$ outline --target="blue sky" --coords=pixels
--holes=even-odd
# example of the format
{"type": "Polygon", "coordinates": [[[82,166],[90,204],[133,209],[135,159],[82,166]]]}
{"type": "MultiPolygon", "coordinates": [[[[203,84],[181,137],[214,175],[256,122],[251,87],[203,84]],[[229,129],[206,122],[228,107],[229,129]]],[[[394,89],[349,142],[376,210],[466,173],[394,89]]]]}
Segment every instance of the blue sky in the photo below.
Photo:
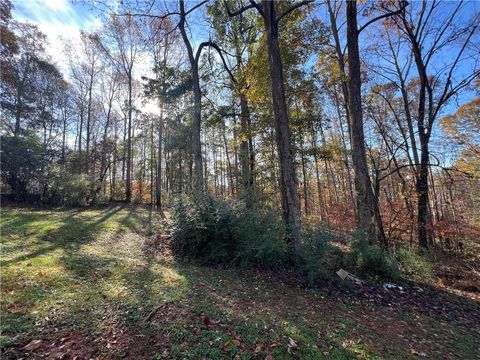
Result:
{"type": "Polygon", "coordinates": [[[92,29],[100,24],[100,20],[95,15],[87,6],[80,4],[74,4],[69,0],[13,0],[12,3],[14,7],[13,12],[14,19],[24,22],[29,22],[38,25],[39,29],[48,36],[50,44],[47,48],[48,53],[52,56],[53,60],[60,65],[64,62],[63,46],[59,41],[59,37],[69,41],[74,41],[78,40],[80,29],[92,29]]]}

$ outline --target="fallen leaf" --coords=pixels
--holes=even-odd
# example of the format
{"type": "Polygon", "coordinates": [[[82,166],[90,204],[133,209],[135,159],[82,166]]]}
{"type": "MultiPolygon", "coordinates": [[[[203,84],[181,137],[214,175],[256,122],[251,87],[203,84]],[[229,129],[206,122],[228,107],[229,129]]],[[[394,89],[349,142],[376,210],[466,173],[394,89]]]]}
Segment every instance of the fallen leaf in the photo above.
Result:
{"type": "Polygon", "coordinates": [[[410,354],[422,357],[427,357],[427,354],[424,352],[419,352],[412,348],[411,347],[408,351],[410,354]]]}
{"type": "Polygon", "coordinates": [[[240,346],[241,344],[240,340],[237,338],[236,338],[232,341],[236,346],[240,346]]]}
{"type": "Polygon", "coordinates": [[[194,330],[195,335],[199,336],[201,332],[199,328],[195,327],[194,330]]]}
{"type": "Polygon", "coordinates": [[[39,271],[38,274],[41,278],[42,277],[46,276],[47,273],[44,271],[39,271]]]}
{"type": "Polygon", "coordinates": [[[25,313],[26,311],[26,309],[24,305],[16,303],[14,303],[7,306],[8,311],[11,313],[16,314],[25,313]]]}
{"type": "Polygon", "coordinates": [[[281,345],[281,343],[276,340],[269,346],[272,348],[274,348],[281,345]]]}
{"type": "Polygon", "coordinates": [[[227,352],[228,350],[228,346],[230,343],[230,341],[228,341],[224,343],[222,347],[221,346],[222,351],[227,352]]]}
{"type": "Polygon", "coordinates": [[[44,341],[42,340],[33,340],[27,344],[23,349],[28,351],[32,351],[36,350],[44,345],[44,341]]]}
{"type": "Polygon", "coordinates": [[[256,346],[254,350],[254,353],[258,353],[262,351],[263,347],[263,345],[261,344],[256,344],[256,346]]]}
{"type": "Polygon", "coordinates": [[[209,318],[209,317],[203,314],[201,314],[200,317],[201,321],[206,325],[211,325],[212,321],[209,318]]]}

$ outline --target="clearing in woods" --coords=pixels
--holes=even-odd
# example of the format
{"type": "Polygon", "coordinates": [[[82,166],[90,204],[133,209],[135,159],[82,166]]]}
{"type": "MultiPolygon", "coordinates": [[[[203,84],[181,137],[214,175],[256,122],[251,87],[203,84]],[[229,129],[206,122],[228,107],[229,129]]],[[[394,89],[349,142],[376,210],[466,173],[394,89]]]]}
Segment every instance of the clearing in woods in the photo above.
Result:
{"type": "Polygon", "coordinates": [[[408,289],[403,293],[383,289],[349,290],[328,286],[314,289],[301,286],[285,274],[282,278],[263,272],[208,268],[181,262],[173,258],[159,233],[162,227],[155,212],[146,208],[113,206],[108,208],[38,210],[14,208],[3,208],[1,223],[2,244],[1,261],[1,354],[4,359],[24,357],[70,359],[105,359],[118,358],[141,359],[305,359],[404,358],[427,357],[432,359],[449,358],[475,359],[480,345],[480,308],[478,302],[433,289],[408,289]]]}

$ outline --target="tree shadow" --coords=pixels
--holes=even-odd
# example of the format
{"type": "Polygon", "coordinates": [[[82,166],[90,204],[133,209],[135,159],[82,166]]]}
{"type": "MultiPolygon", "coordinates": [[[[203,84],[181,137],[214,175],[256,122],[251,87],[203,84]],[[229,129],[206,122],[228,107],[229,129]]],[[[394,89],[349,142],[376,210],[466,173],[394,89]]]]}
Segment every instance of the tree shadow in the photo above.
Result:
{"type": "MultiPolygon", "coordinates": [[[[93,220],[77,219],[76,216],[82,213],[84,210],[73,211],[66,217],[62,221],[62,225],[52,231],[47,232],[39,237],[38,241],[45,243],[49,243],[50,245],[20,256],[0,262],[0,266],[6,266],[15,262],[28,260],[50,252],[60,248],[66,250],[74,250],[87,243],[92,240],[93,236],[102,230],[102,224],[124,208],[125,206],[107,208],[99,219],[93,220]]],[[[10,227],[19,227],[44,218],[45,214],[40,214],[21,216],[27,218],[17,220],[7,224],[10,227]]]]}
{"type": "MultiPolygon", "coordinates": [[[[272,274],[236,269],[219,269],[197,266],[165,257],[153,237],[131,238],[113,237],[113,245],[120,245],[114,241],[134,241],[132,248],[139,246],[140,258],[136,259],[137,253],[126,254],[136,261],[129,262],[118,256],[118,246],[98,254],[84,251],[81,247],[88,244],[103,228],[103,224],[125,207],[105,209],[97,218],[89,220],[76,217],[78,213],[68,214],[58,229],[39,238],[50,246],[27,255],[28,260],[59,248],[64,250],[58,261],[66,271],[65,277],[73,280],[71,302],[60,304],[67,311],[55,318],[55,327],[65,334],[74,326],[96,337],[95,348],[102,347],[100,353],[108,353],[110,358],[125,353],[131,358],[151,358],[167,349],[172,359],[176,351],[188,352],[190,358],[233,358],[238,353],[245,353],[251,357],[260,338],[265,348],[272,344],[281,343],[268,351],[278,351],[281,358],[323,358],[326,350],[332,358],[355,358],[359,355],[344,345],[361,337],[377,342],[383,334],[392,332],[402,320],[414,331],[417,322],[426,319],[436,321],[436,314],[424,313],[414,303],[400,303],[393,306],[387,302],[371,303],[369,298],[354,292],[337,292],[326,289],[306,289],[290,283],[284,283],[272,274]],[[148,313],[157,306],[165,302],[169,305],[161,310],[147,324],[143,321],[148,313]],[[116,330],[125,336],[124,340],[114,339],[115,343],[108,343],[109,336],[116,330]],[[235,336],[240,337],[244,347],[232,346],[235,336]],[[374,322],[383,312],[386,316],[386,323],[374,322]],[[348,331],[353,322],[366,327],[348,331]],[[143,348],[143,355],[135,357],[132,352],[143,348]],[[214,322],[206,323],[201,317],[203,313],[214,322]],[[113,295],[107,287],[118,285],[113,295]],[[332,336],[325,337],[328,327],[332,328],[332,336]],[[225,352],[221,347],[228,341],[228,348],[225,352]],[[298,349],[289,342],[290,337],[297,345],[298,349]],[[310,348],[306,345],[315,344],[319,349],[310,348]],[[157,340],[159,333],[166,337],[157,340]],[[342,310],[341,304],[346,304],[347,309],[342,310]],[[189,348],[180,348],[184,342],[189,348]],[[201,329],[199,336],[195,328],[201,329]],[[216,339],[221,338],[221,345],[216,339]]],[[[149,235],[154,229],[155,214],[151,211],[140,211],[132,206],[126,214],[116,218],[121,225],[114,235],[118,236],[129,231],[149,235]]],[[[44,288],[28,283],[29,291],[35,292],[36,301],[42,303],[58,296],[46,280],[44,288]]],[[[408,334],[404,343],[397,340],[374,347],[376,353],[399,355],[399,349],[391,349],[401,344],[407,346],[408,334]]],[[[47,331],[43,336],[58,342],[62,335],[47,331]]],[[[470,313],[466,310],[461,314],[471,316],[473,322],[478,319],[473,306],[470,313]]],[[[463,317],[447,319],[448,326],[455,326],[463,317]]],[[[452,344],[464,333],[460,332],[449,340],[452,344]]],[[[438,306],[435,298],[430,298],[430,306],[438,306]]],[[[23,260],[21,256],[7,263],[23,260]]]]}

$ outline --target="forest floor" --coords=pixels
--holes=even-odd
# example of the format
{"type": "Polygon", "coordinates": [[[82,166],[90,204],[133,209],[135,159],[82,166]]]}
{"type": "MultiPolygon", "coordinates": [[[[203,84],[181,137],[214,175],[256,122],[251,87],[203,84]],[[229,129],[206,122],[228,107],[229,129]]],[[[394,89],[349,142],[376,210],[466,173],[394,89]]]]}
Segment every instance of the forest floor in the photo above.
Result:
{"type": "Polygon", "coordinates": [[[413,285],[402,290],[387,290],[380,284],[371,284],[359,289],[346,289],[331,285],[311,289],[299,285],[286,274],[281,277],[265,272],[217,269],[179,262],[173,258],[158,231],[161,227],[158,216],[145,208],[113,206],[108,208],[63,210],[59,209],[38,210],[9,207],[2,209],[1,228],[1,358],[104,359],[324,359],[384,358],[391,359],[418,358],[442,359],[446,358],[479,359],[480,339],[480,304],[477,299],[435,287],[413,285]]]}

